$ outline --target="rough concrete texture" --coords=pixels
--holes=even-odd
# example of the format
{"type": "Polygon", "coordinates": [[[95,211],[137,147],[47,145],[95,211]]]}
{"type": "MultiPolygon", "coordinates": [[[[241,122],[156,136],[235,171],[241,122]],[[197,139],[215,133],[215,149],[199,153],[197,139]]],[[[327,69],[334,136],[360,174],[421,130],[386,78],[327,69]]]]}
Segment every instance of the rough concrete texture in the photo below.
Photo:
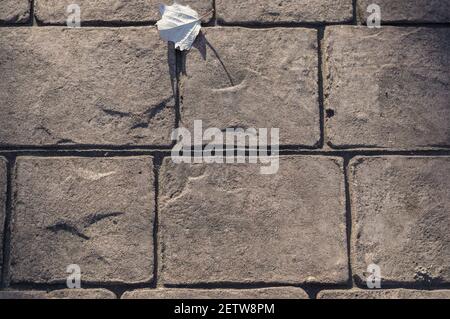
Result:
{"type": "Polygon", "coordinates": [[[0,291],[0,299],[116,299],[115,294],[107,290],[101,289],[66,289],[62,290],[58,290],[49,292],[41,291],[16,291],[12,290],[0,291]]]}
{"type": "Polygon", "coordinates": [[[366,22],[367,18],[372,14],[372,11],[368,12],[368,6],[372,4],[376,4],[380,6],[381,12],[381,19],[385,22],[414,22],[423,23],[427,22],[434,23],[441,23],[450,22],[450,0],[394,0],[358,0],[357,5],[357,14],[360,21],[366,22]]]}
{"type": "Polygon", "coordinates": [[[310,29],[277,28],[273,29],[218,28],[206,28],[198,39],[196,47],[186,56],[185,67],[185,75],[181,81],[181,124],[193,131],[193,120],[203,120],[203,127],[215,127],[220,129],[233,128],[280,128],[280,145],[298,145],[315,146],[320,138],[318,87],[317,31],[310,29]]]}
{"type": "Polygon", "coordinates": [[[280,171],[274,175],[261,175],[257,164],[176,165],[168,158],[161,169],[159,202],[160,212],[159,220],[161,239],[161,275],[163,284],[184,284],[229,282],[248,283],[252,282],[313,283],[345,283],[348,278],[345,220],[345,203],[343,165],[341,159],[310,156],[284,157],[280,160],[280,171]]]}
{"type": "Polygon", "coordinates": [[[16,300],[25,299],[45,299],[46,297],[46,292],[44,291],[32,291],[34,290],[28,291],[23,291],[7,290],[3,290],[5,291],[0,291],[0,300],[7,300],[12,299],[16,300]]]}
{"type": "Polygon", "coordinates": [[[82,282],[120,283],[134,283],[149,282],[153,276],[153,238],[152,233],[154,214],[154,177],[151,157],[107,158],[46,158],[20,157],[16,164],[14,183],[15,195],[12,225],[10,278],[12,282],[55,283],[65,283],[68,276],[67,267],[73,264],[80,265],[82,282]]]}
{"type": "MultiPolygon", "coordinates": [[[[150,22],[157,21],[160,17],[159,8],[159,4],[165,2],[157,0],[103,0],[99,1],[85,0],[77,0],[76,3],[80,6],[81,14],[81,24],[88,24],[105,22],[123,24],[150,22]]],[[[72,0],[36,0],[35,9],[35,15],[37,20],[45,24],[56,24],[60,25],[65,24],[68,16],[67,9],[69,5],[75,2],[72,0]]],[[[200,15],[206,14],[204,21],[207,22],[212,18],[212,0],[178,0],[177,2],[183,4],[188,5],[198,11],[200,15]]],[[[172,4],[169,0],[165,4],[172,4]]]]}
{"type": "Polygon", "coordinates": [[[0,75],[0,144],[29,145],[50,145],[73,144],[118,145],[138,144],[143,145],[170,145],[170,134],[175,124],[173,91],[171,85],[171,72],[174,66],[172,62],[168,63],[168,53],[167,44],[159,40],[157,32],[154,28],[99,28],[77,29],[47,27],[43,28],[0,28],[0,75]]]}
{"type": "Polygon", "coordinates": [[[414,148],[450,146],[450,92],[448,88],[450,84],[450,74],[448,70],[450,51],[450,28],[416,28],[384,27],[380,29],[370,29],[366,27],[337,26],[326,28],[324,41],[325,105],[329,115],[326,122],[326,134],[330,145],[337,148],[354,147],[414,148]]]}
{"type": "Polygon", "coordinates": [[[18,23],[24,23],[30,20],[30,0],[0,0],[0,23],[5,23],[9,24],[18,23]]]}
{"type": "Polygon", "coordinates": [[[163,0],[34,0],[34,6],[27,0],[0,0],[0,113],[0,294],[0,298],[107,298],[308,298],[300,286],[312,297],[320,288],[319,298],[448,298],[450,286],[449,190],[450,126],[450,0],[178,0],[205,15],[203,30],[190,53],[181,53],[159,38],[154,22],[159,19],[158,4],[163,0]],[[193,129],[194,120],[203,120],[203,129],[247,129],[246,138],[257,128],[280,128],[281,167],[275,175],[261,175],[262,164],[220,164],[176,165],[170,161],[171,132],[177,126],[193,129]],[[382,29],[370,29],[360,24],[366,18],[365,7],[374,2],[381,5],[382,29]],[[381,266],[382,288],[394,290],[365,291],[369,263],[381,266]],[[80,265],[82,286],[108,289],[61,290],[74,275],[66,270],[71,263],[80,265]],[[82,28],[66,29],[67,4],[80,4],[82,28]]]}
{"type": "Polygon", "coordinates": [[[7,174],[6,161],[4,158],[0,157],[0,275],[2,271],[3,261],[3,235],[4,229],[6,201],[7,179],[7,174]]]}
{"type": "Polygon", "coordinates": [[[249,0],[245,1],[237,0],[216,0],[217,15],[219,19],[229,23],[236,23],[240,22],[251,23],[277,23],[306,22],[310,23],[331,22],[346,22],[352,20],[353,14],[352,0],[290,0],[284,1],[262,0],[249,0]]]}
{"type": "Polygon", "coordinates": [[[63,290],[56,290],[48,293],[46,298],[53,299],[115,299],[118,297],[110,291],[103,289],[65,289],[63,290]]]}
{"type": "Polygon", "coordinates": [[[370,158],[358,157],[351,162],[350,185],[352,197],[353,231],[353,254],[354,258],[353,273],[359,282],[365,280],[365,274],[370,264],[377,264],[381,269],[382,283],[417,283],[425,285],[435,285],[450,282],[450,234],[449,230],[450,220],[450,203],[449,199],[450,181],[447,174],[450,170],[450,157],[409,157],[388,156],[370,158]]]}
{"type": "Polygon", "coordinates": [[[126,292],[122,297],[122,299],[308,299],[307,293],[303,290],[299,288],[289,287],[284,287],[282,288],[248,289],[145,289],[126,292]]]}
{"type": "Polygon", "coordinates": [[[350,290],[339,290],[321,291],[316,298],[321,299],[450,299],[450,290],[435,290],[431,291],[421,290],[396,289],[388,290],[371,290],[354,289],[350,290]]]}

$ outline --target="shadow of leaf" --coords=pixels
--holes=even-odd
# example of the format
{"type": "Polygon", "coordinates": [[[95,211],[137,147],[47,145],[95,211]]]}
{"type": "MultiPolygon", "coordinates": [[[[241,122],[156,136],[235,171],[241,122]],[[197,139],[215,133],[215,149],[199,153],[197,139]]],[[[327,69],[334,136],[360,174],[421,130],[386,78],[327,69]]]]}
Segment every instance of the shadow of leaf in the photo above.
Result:
{"type": "MultiPolygon", "coordinates": [[[[235,83],[229,71],[218,52],[214,47],[208,40],[203,32],[200,33],[194,43],[193,47],[199,51],[201,55],[203,60],[206,61],[208,52],[208,48],[212,52],[215,57],[219,62],[225,73],[231,86],[235,86],[235,83]]],[[[183,53],[182,60],[182,74],[187,75],[186,65],[186,61],[189,53],[183,53]]]]}

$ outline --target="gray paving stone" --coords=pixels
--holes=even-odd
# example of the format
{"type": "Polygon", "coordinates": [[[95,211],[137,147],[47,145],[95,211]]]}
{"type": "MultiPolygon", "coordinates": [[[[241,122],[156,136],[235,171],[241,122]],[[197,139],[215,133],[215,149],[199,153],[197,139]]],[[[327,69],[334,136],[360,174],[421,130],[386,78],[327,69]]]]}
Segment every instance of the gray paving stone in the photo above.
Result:
{"type": "Polygon", "coordinates": [[[41,291],[22,291],[12,290],[0,291],[0,299],[115,299],[117,298],[114,293],[104,289],[63,289],[49,292],[41,291]]]}
{"type": "Polygon", "coordinates": [[[30,0],[0,0],[0,23],[9,23],[7,24],[16,23],[24,23],[30,20],[30,0]]]}
{"type": "Polygon", "coordinates": [[[380,5],[382,22],[397,22],[420,23],[450,22],[450,0],[394,0],[358,0],[357,7],[358,17],[361,21],[366,22],[367,18],[371,13],[367,13],[367,9],[370,4],[375,4],[380,5]]]}
{"type": "Polygon", "coordinates": [[[151,157],[81,158],[50,158],[20,157],[16,164],[14,186],[15,193],[11,245],[11,263],[10,276],[13,283],[23,282],[44,283],[65,283],[69,275],[66,271],[68,266],[74,264],[79,265],[81,269],[81,282],[112,283],[138,283],[149,282],[153,277],[153,237],[152,233],[154,214],[154,177],[151,157]]]}
{"type": "Polygon", "coordinates": [[[295,145],[316,146],[320,138],[318,90],[318,65],[317,32],[311,29],[295,28],[254,29],[238,28],[203,28],[203,35],[197,40],[197,49],[193,49],[186,57],[185,75],[181,80],[181,124],[192,131],[195,120],[202,120],[204,128],[217,128],[221,129],[232,128],[280,128],[280,144],[295,145]]]}
{"type": "Polygon", "coordinates": [[[102,289],[65,289],[61,290],[56,290],[48,293],[47,296],[48,299],[117,299],[117,296],[112,292],[108,290],[102,289]]]}
{"type": "Polygon", "coordinates": [[[14,299],[12,300],[27,299],[45,299],[46,297],[46,292],[44,291],[20,291],[10,290],[6,290],[4,291],[0,291],[0,300],[7,300],[14,299]]]}
{"type": "Polygon", "coordinates": [[[450,299],[450,290],[435,290],[431,291],[421,290],[396,289],[388,290],[369,290],[354,289],[346,291],[342,290],[337,290],[321,291],[318,295],[318,299],[450,299]]]}
{"type": "Polygon", "coordinates": [[[126,292],[122,297],[122,299],[307,299],[309,298],[305,291],[299,288],[289,287],[285,287],[281,288],[249,289],[165,289],[145,289],[126,292]]]}
{"type": "Polygon", "coordinates": [[[365,284],[365,274],[370,264],[377,264],[381,269],[382,283],[417,283],[425,285],[437,285],[450,282],[450,233],[449,229],[450,217],[448,213],[450,209],[450,180],[447,175],[450,170],[450,157],[413,157],[387,156],[370,158],[358,157],[351,162],[350,185],[353,221],[352,233],[353,259],[353,273],[357,279],[365,284]]]}
{"type": "Polygon", "coordinates": [[[168,66],[168,53],[167,44],[159,39],[157,32],[154,28],[82,28],[74,29],[55,27],[42,27],[38,28],[0,28],[1,49],[0,54],[0,114],[0,144],[17,145],[50,145],[73,144],[104,145],[167,145],[171,144],[170,135],[175,123],[174,103],[170,72],[174,70],[172,62],[168,66]]]}
{"type": "Polygon", "coordinates": [[[446,28],[416,28],[384,27],[378,30],[365,27],[335,26],[326,29],[324,42],[325,98],[325,107],[335,115],[326,119],[326,134],[329,144],[336,148],[357,147],[369,148],[373,147],[409,149],[450,146],[450,110],[449,106],[450,96],[450,74],[448,68],[450,53],[450,30],[446,28]]]}
{"type": "Polygon", "coordinates": [[[216,0],[217,17],[229,23],[243,22],[250,23],[277,23],[308,22],[312,23],[327,22],[347,22],[352,20],[353,16],[352,0],[291,0],[283,1],[261,0],[249,0],[245,1],[235,0],[216,0]]]}
{"type": "MultiPolygon", "coordinates": [[[[165,2],[157,0],[124,0],[104,1],[78,0],[75,2],[72,0],[36,0],[35,9],[35,15],[37,20],[45,24],[55,24],[60,25],[65,24],[68,16],[67,9],[69,5],[75,3],[80,6],[81,14],[81,24],[86,24],[106,22],[117,23],[134,23],[153,22],[160,19],[159,4],[165,2]]],[[[177,2],[190,6],[199,12],[200,15],[207,14],[203,22],[209,21],[213,15],[212,13],[208,14],[213,9],[212,0],[180,0],[177,2]]],[[[169,1],[165,4],[171,4],[169,1]]]]}
{"type": "Polygon", "coordinates": [[[257,164],[204,164],[194,165],[173,163],[170,158],[166,159],[160,173],[159,215],[161,256],[161,284],[186,284],[232,282],[245,283],[260,282],[307,283],[345,283],[348,279],[346,238],[345,199],[342,163],[341,159],[309,156],[281,157],[278,175],[261,175],[257,164]]]}
{"type": "Polygon", "coordinates": [[[0,157],[0,275],[2,271],[3,261],[3,241],[4,235],[3,233],[4,229],[6,201],[7,179],[7,175],[6,160],[2,157],[0,157]]]}

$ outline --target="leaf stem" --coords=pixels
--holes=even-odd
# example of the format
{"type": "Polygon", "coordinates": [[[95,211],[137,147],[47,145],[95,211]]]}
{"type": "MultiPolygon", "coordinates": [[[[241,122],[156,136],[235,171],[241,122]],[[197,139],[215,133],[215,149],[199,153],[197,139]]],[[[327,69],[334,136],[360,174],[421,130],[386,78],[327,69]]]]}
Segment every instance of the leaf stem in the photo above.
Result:
{"type": "Polygon", "coordinates": [[[202,19],[211,13],[214,12],[214,9],[211,9],[211,10],[202,15],[198,18],[198,21],[202,20],[202,19]]]}

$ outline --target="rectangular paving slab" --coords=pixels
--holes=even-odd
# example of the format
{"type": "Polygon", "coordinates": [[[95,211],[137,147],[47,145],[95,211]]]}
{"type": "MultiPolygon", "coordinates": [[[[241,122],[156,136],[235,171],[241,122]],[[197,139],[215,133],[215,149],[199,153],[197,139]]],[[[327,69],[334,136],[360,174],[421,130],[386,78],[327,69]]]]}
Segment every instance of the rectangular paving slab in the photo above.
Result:
{"type": "MultiPolygon", "coordinates": [[[[69,5],[76,3],[80,7],[81,19],[81,24],[103,23],[101,22],[124,24],[150,22],[154,22],[160,18],[159,8],[159,4],[165,2],[157,0],[117,0],[113,1],[71,0],[35,0],[35,16],[38,21],[45,24],[56,24],[60,25],[65,24],[68,16],[67,9],[69,5]]],[[[199,12],[200,15],[205,15],[205,23],[213,17],[212,8],[213,0],[177,0],[178,3],[190,6],[199,12]]],[[[166,4],[171,4],[171,2],[166,2],[166,4]]]]}
{"type": "Polygon", "coordinates": [[[55,145],[72,144],[95,145],[169,145],[171,132],[175,124],[174,103],[171,76],[174,71],[174,65],[168,54],[167,44],[159,39],[156,29],[147,27],[137,28],[82,28],[74,29],[55,27],[34,28],[0,28],[1,49],[0,57],[0,145],[55,145]]]}
{"type": "Polygon", "coordinates": [[[329,144],[336,148],[358,147],[403,148],[410,148],[446,147],[450,146],[450,110],[449,106],[450,96],[450,74],[448,70],[450,54],[450,29],[444,28],[383,27],[382,29],[370,29],[366,27],[337,26],[326,28],[324,41],[325,105],[327,109],[326,136],[329,144]]]}
{"type": "Polygon", "coordinates": [[[308,299],[308,296],[305,291],[300,288],[288,287],[281,287],[277,288],[249,289],[163,289],[144,289],[127,292],[122,296],[122,299],[308,299]]]}
{"type": "Polygon", "coordinates": [[[279,173],[275,175],[261,175],[258,165],[252,164],[191,164],[174,164],[169,157],[164,162],[160,173],[159,214],[161,256],[161,282],[165,284],[231,283],[345,283],[348,279],[348,271],[343,164],[342,159],[316,156],[281,157],[279,173]]]}
{"type": "Polygon", "coordinates": [[[397,22],[420,23],[446,23],[450,22],[450,0],[394,0],[357,0],[357,8],[358,16],[361,21],[366,22],[368,16],[372,15],[372,11],[368,14],[368,6],[372,4],[376,4],[380,6],[381,12],[381,19],[385,22],[397,22]]]}
{"type": "Polygon", "coordinates": [[[337,290],[321,291],[318,295],[318,299],[450,299],[450,290],[435,290],[431,291],[421,290],[396,289],[388,290],[377,290],[379,289],[371,290],[353,289],[351,290],[337,290]]]}
{"type": "Polygon", "coordinates": [[[9,24],[18,23],[24,23],[30,21],[30,0],[0,0],[0,23],[5,23],[9,24]]]}
{"type": "Polygon", "coordinates": [[[26,291],[14,290],[10,290],[0,291],[0,299],[11,299],[15,300],[20,299],[115,299],[118,297],[113,293],[104,289],[63,289],[49,292],[43,291],[32,290],[26,291]]]}
{"type": "Polygon", "coordinates": [[[369,265],[375,264],[381,268],[382,284],[399,283],[415,283],[425,285],[449,284],[450,280],[450,213],[450,180],[447,175],[450,170],[450,157],[413,157],[387,156],[370,158],[358,157],[351,162],[350,185],[353,221],[353,273],[359,282],[365,286],[365,275],[369,265]]]}
{"type": "Polygon", "coordinates": [[[205,28],[202,35],[198,38],[196,47],[186,56],[184,74],[181,80],[181,124],[192,131],[195,120],[202,120],[204,128],[218,128],[222,130],[229,128],[280,128],[280,145],[303,145],[311,147],[316,146],[320,139],[320,116],[318,96],[318,65],[317,34],[316,30],[299,28],[252,29],[238,28],[205,28]]]}
{"type": "Polygon", "coordinates": [[[291,23],[307,22],[310,23],[335,22],[347,22],[352,20],[353,14],[352,0],[287,0],[283,1],[263,0],[249,0],[245,1],[237,0],[216,0],[217,17],[222,20],[228,23],[291,23]]]}
{"type": "Polygon", "coordinates": [[[55,290],[50,292],[46,294],[47,299],[117,299],[117,296],[112,292],[108,290],[104,289],[64,289],[60,290],[55,290]]]}
{"type": "Polygon", "coordinates": [[[138,283],[149,282],[153,277],[153,223],[155,211],[154,204],[154,177],[151,157],[81,158],[52,158],[20,157],[16,163],[14,183],[15,196],[12,227],[10,276],[13,283],[22,282],[45,283],[65,283],[70,274],[66,272],[68,265],[79,265],[81,272],[81,282],[112,283],[138,283]]]}
{"type": "Polygon", "coordinates": [[[0,157],[0,272],[1,274],[3,263],[3,250],[4,228],[6,209],[6,203],[7,179],[7,175],[6,160],[2,157],[0,157]]]}

